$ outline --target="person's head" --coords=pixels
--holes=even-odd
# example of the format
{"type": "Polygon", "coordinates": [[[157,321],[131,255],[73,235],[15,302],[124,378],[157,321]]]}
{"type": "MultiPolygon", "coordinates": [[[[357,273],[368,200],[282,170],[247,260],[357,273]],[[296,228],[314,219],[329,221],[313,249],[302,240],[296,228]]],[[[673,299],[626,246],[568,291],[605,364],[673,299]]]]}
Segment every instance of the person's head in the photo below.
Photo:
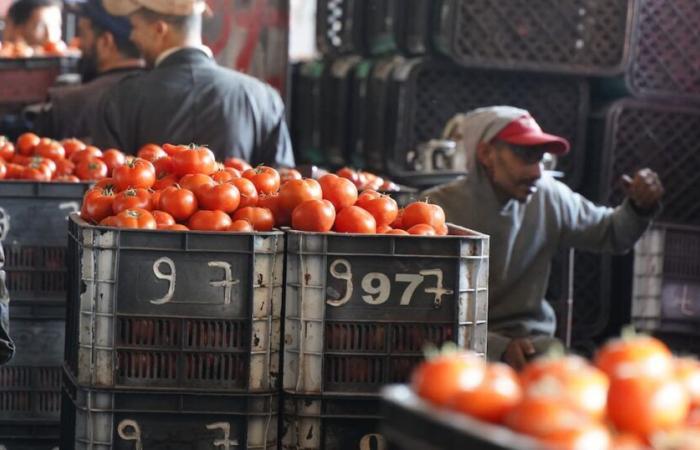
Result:
{"type": "Polygon", "coordinates": [[[202,15],[207,5],[201,0],[104,0],[105,7],[111,14],[129,16],[132,27],[131,39],[141,52],[148,65],[153,66],[158,56],[169,49],[185,45],[201,44],[202,15]]]}
{"type": "Polygon", "coordinates": [[[13,40],[21,40],[32,46],[42,45],[46,42],[55,42],[60,40],[62,36],[62,13],[60,0],[18,0],[9,7],[7,17],[11,27],[13,40]]]}
{"type": "Polygon", "coordinates": [[[99,73],[121,65],[126,61],[131,61],[140,58],[139,51],[130,39],[131,27],[128,19],[111,15],[105,11],[100,0],[90,0],[80,7],[78,23],[78,34],[82,56],[80,68],[84,80],[90,79],[99,73]]]}

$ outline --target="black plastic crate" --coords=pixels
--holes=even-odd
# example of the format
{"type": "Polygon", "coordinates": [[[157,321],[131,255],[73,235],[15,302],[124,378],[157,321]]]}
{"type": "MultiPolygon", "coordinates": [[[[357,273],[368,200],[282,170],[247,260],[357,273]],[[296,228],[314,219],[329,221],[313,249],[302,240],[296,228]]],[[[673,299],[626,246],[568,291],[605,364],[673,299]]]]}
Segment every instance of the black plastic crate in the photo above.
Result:
{"type": "Polygon", "coordinates": [[[328,68],[328,64],[320,59],[298,64],[293,70],[292,95],[291,136],[294,144],[295,156],[298,163],[323,164],[325,160],[322,144],[322,132],[324,123],[323,85],[328,68]]]}
{"type": "Polygon", "coordinates": [[[397,38],[398,15],[401,4],[404,0],[371,0],[366,2],[365,11],[365,25],[366,47],[368,52],[372,55],[384,55],[398,51],[397,38]]]}
{"type": "Polygon", "coordinates": [[[51,317],[64,318],[65,312],[66,284],[66,261],[65,257],[67,221],[68,214],[79,210],[84,193],[90,187],[90,183],[50,183],[15,181],[0,181],[0,237],[5,253],[6,283],[12,299],[12,317],[51,317]]]}
{"type": "Polygon", "coordinates": [[[406,381],[412,370],[423,358],[423,349],[428,342],[438,346],[449,340],[462,347],[485,354],[488,293],[488,236],[453,226],[449,237],[416,237],[412,236],[319,234],[290,231],[287,236],[284,354],[284,391],[295,394],[338,395],[353,393],[376,394],[383,384],[406,381]]]}
{"type": "Polygon", "coordinates": [[[317,4],[316,21],[316,41],[318,48],[323,55],[336,55],[352,53],[360,54],[364,53],[365,45],[365,4],[367,0],[319,0],[317,4]]]}
{"type": "Polygon", "coordinates": [[[345,159],[346,163],[352,167],[365,168],[367,164],[365,151],[369,118],[371,113],[370,108],[369,87],[372,71],[378,60],[365,59],[358,63],[354,68],[351,81],[350,110],[349,137],[347,143],[345,159]]]}
{"type": "Polygon", "coordinates": [[[432,15],[432,9],[434,0],[400,0],[397,11],[397,20],[394,30],[396,34],[397,45],[401,52],[410,55],[416,55],[423,54],[429,51],[430,31],[430,26],[432,15]]]}
{"type": "Polygon", "coordinates": [[[4,424],[0,421],[0,449],[11,450],[59,450],[60,432],[59,423],[43,425],[30,425],[16,422],[12,423],[4,424]]]}
{"type": "Polygon", "coordinates": [[[281,450],[295,450],[299,449],[312,450],[332,449],[337,450],[353,450],[386,449],[386,440],[378,433],[380,420],[379,409],[380,403],[377,397],[332,397],[296,396],[285,394],[283,398],[284,406],[281,433],[281,450]]]}
{"type": "Polygon", "coordinates": [[[545,131],[566,137],[571,143],[571,152],[559,160],[557,169],[564,172],[564,181],[572,187],[578,187],[582,176],[585,157],[586,128],[589,110],[589,87],[587,81],[579,78],[547,75],[481,71],[462,68],[442,61],[418,58],[406,62],[395,69],[390,92],[390,99],[383,131],[388,134],[384,139],[384,157],[387,173],[400,175],[411,170],[409,163],[410,152],[415,150],[418,144],[440,137],[447,122],[455,115],[480,107],[495,105],[510,105],[528,110],[545,131]]]}
{"type": "Polygon", "coordinates": [[[638,169],[648,167],[657,172],[665,188],[663,208],[658,219],[667,222],[700,225],[700,205],[693,194],[700,191],[700,108],[662,104],[634,99],[622,99],[592,114],[592,134],[591,147],[601,151],[591,153],[594,157],[587,165],[585,185],[586,193],[595,201],[610,205],[618,205],[625,197],[622,184],[619,180],[623,174],[633,175],[638,169]]]}
{"type": "MultiPolygon", "coordinates": [[[[58,421],[60,410],[60,400],[61,370],[60,366],[46,367],[33,367],[12,365],[0,367],[0,428],[9,422],[19,425],[20,421],[29,425],[34,421],[58,421]]],[[[0,438],[6,436],[5,432],[0,431],[0,438]]]]}
{"type": "Polygon", "coordinates": [[[272,450],[277,448],[278,411],[278,398],[276,394],[242,395],[218,394],[96,390],[81,388],[66,372],[63,384],[61,420],[61,450],[86,450],[90,449],[113,450],[171,448],[201,450],[216,448],[231,448],[255,450],[272,450]]]}
{"type": "Polygon", "coordinates": [[[405,385],[395,385],[385,388],[382,392],[381,412],[383,417],[380,430],[392,449],[399,450],[457,450],[468,449],[491,450],[541,450],[543,445],[526,436],[518,434],[504,427],[482,422],[463,415],[434,407],[417,396],[405,385]]]}
{"type": "Polygon", "coordinates": [[[69,298],[65,354],[68,366],[82,386],[137,389],[224,390],[232,392],[268,392],[276,390],[278,385],[282,293],[284,236],[281,232],[245,234],[200,232],[170,232],[92,227],[75,215],[71,215],[69,247],[69,298]]]}
{"type": "Polygon", "coordinates": [[[700,319],[700,227],[692,227],[674,224],[655,224],[635,246],[634,279],[632,318],[636,328],[648,332],[657,332],[698,336],[697,324],[700,319]]]}
{"type": "Polygon", "coordinates": [[[612,75],[624,73],[629,61],[636,10],[636,0],[612,0],[608,1],[590,0],[469,0],[438,0],[435,8],[441,8],[436,21],[435,40],[437,49],[461,65],[478,68],[563,73],[582,75],[612,75]]]}
{"type": "Polygon", "coordinates": [[[696,35],[696,25],[700,20],[700,2],[696,0],[640,0],[640,10],[631,63],[626,75],[626,85],[635,95],[660,99],[672,99],[682,103],[690,101],[700,101],[700,68],[697,63],[697,56],[700,52],[700,42],[696,35]]]}

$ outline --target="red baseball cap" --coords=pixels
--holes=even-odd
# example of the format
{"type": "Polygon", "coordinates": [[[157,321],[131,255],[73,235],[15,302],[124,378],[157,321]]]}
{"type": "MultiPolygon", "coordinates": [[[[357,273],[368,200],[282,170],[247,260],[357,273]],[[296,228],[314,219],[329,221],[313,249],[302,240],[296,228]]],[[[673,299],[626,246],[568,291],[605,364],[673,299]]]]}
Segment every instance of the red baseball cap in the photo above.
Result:
{"type": "Polygon", "coordinates": [[[566,154],[570,148],[569,142],[564,138],[550,134],[544,133],[532,116],[526,115],[512,121],[504,128],[499,133],[495,138],[510,144],[529,147],[530,146],[544,146],[547,152],[557,155],[566,154]]]}

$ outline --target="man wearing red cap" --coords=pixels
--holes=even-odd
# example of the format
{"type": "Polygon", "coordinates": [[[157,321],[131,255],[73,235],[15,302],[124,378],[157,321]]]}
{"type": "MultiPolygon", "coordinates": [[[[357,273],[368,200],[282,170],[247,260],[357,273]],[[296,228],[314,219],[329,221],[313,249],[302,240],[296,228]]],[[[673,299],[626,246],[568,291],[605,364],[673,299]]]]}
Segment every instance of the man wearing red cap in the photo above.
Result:
{"type": "Polygon", "coordinates": [[[545,133],[527,111],[507,106],[497,106],[478,109],[452,118],[444,133],[457,141],[469,175],[452,183],[435,188],[423,194],[433,202],[442,206],[449,221],[489,234],[491,238],[490,253],[488,358],[492,360],[502,360],[517,368],[521,367],[528,359],[547,350],[557,340],[553,337],[556,326],[554,310],[544,299],[548,283],[552,259],[560,246],[571,247],[586,251],[620,253],[629,251],[645,231],[660,205],[663,189],[657,175],[649,169],[640,170],[632,178],[626,177],[627,199],[616,208],[596,206],[543,171],[543,160],[546,153],[561,155],[569,152],[569,143],[564,138],[545,133]]]}

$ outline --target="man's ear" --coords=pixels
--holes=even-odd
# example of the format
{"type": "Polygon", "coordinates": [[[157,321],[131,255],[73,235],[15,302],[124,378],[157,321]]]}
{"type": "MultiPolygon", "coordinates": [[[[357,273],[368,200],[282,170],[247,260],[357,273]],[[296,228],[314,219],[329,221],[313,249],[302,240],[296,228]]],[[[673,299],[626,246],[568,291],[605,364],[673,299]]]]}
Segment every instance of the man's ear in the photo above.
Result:
{"type": "Polygon", "coordinates": [[[114,36],[109,32],[102,32],[97,38],[97,45],[98,49],[106,50],[114,48],[116,44],[115,45],[114,36]]]}
{"type": "Polygon", "coordinates": [[[489,168],[492,166],[492,162],[494,150],[493,146],[486,142],[480,142],[477,146],[476,156],[479,163],[483,165],[484,167],[489,168]]]}
{"type": "Polygon", "coordinates": [[[160,36],[164,36],[168,33],[169,29],[169,24],[163,20],[159,20],[155,22],[155,29],[158,35],[160,36]]]}

